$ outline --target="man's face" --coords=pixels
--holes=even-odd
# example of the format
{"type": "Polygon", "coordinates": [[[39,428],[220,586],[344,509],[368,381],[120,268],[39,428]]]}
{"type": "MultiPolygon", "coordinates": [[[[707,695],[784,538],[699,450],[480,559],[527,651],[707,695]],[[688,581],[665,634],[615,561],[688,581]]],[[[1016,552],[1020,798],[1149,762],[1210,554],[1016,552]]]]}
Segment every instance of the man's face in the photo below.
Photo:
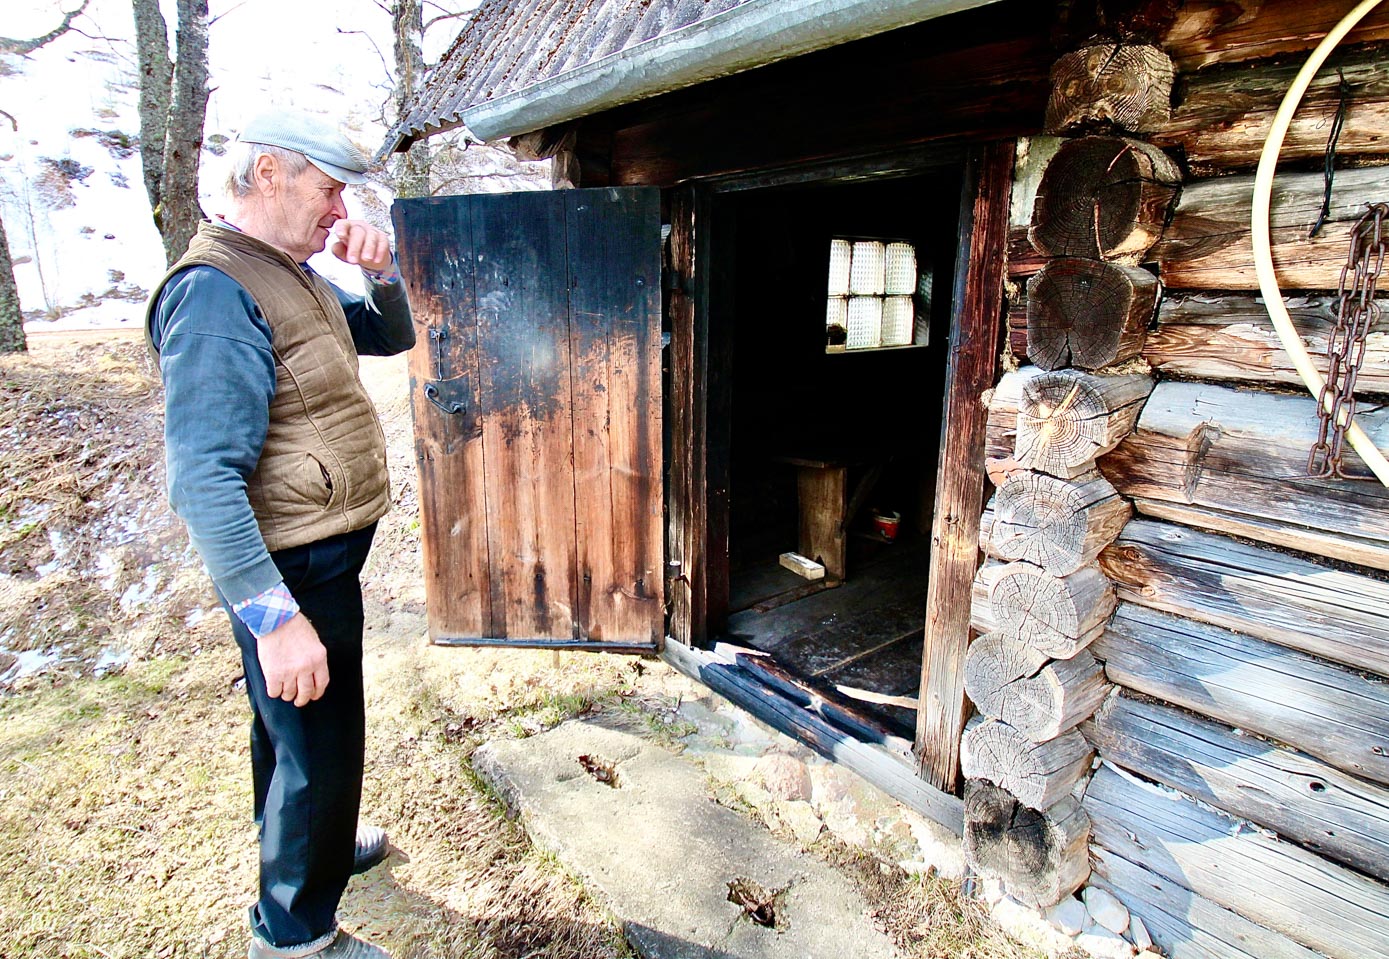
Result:
{"type": "Polygon", "coordinates": [[[276,237],[272,242],[300,263],[324,249],[334,223],[347,216],[342,198],[345,184],[331,177],[310,163],[302,172],[288,181],[270,201],[272,224],[276,237]]]}

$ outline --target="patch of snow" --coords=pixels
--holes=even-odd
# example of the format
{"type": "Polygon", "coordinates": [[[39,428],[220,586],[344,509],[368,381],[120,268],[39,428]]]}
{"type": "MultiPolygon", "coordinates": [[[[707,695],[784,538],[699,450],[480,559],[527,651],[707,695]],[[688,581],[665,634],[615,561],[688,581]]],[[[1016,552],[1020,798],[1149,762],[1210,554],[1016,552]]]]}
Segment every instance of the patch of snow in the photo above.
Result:
{"type": "Polygon", "coordinates": [[[125,666],[131,659],[133,654],[127,649],[114,650],[110,648],[103,648],[93,668],[93,674],[99,677],[110,671],[125,666]]]}
{"type": "Polygon", "coordinates": [[[119,601],[122,610],[128,613],[146,604],[155,594],[160,578],[159,568],[151,566],[147,569],[144,577],[141,581],[131,584],[122,595],[119,601]]]}
{"type": "Polygon", "coordinates": [[[11,667],[0,679],[7,682],[11,682],[36,673],[58,662],[62,656],[58,649],[48,649],[46,650],[32,650],[15,653],[16,661],[11,667]]]}

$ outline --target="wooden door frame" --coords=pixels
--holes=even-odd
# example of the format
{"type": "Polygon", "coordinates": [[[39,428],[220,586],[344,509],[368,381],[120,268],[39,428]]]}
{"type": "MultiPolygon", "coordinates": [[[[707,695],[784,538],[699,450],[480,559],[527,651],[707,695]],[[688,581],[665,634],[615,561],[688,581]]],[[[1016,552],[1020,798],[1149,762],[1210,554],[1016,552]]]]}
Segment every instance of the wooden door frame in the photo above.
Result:
{"type": "Polygon", "coordinates": [[[972,586],[979,562],[979,535],[984,496],[987,407],[982,398],[998,379],[1009,217],[1016,143],[1005,139],[972,150],[966,162],[955,276],[955,320],[951,328],[938,465],[916,743],[920,774],[932,785],[944,792],[955,793],[959,775],[959,749],[965,721],[964,660],[969,643],[972,586]]]}
{"type": "MultiPolygon", "coordinates": [[[[965,720],[964,657],[970,638],[970,607],[985,486],[984,458],[987,411],[981,397],[997,380],[1003,316],[1003,288],[1015,142],[1009,138],[965,151],[954,300],[938,463],[916,746],[920,776],[940,791],[953,795],[958,782],[959,743],[965,720]]],[[[712,270],[711,217],[714,195],[850,174],[870,160],[849,160],[680,186],[670,191],[671,246],[668,311],[671,336],[669,364],[667,531],[671,637],[688,648],[707,642],[709,624],[727,609],[727,522],[712,523],[711,495],[727,510],[727,462],[711,449],[711,375],[722,354],[712,341],[709,308],[712,270]],[[725,582],[713,584],[721,568],[725,582]]],[[[877,161],[878,171],[898,173],[958,160],[959,154],[913,150],[877,161]]]]}

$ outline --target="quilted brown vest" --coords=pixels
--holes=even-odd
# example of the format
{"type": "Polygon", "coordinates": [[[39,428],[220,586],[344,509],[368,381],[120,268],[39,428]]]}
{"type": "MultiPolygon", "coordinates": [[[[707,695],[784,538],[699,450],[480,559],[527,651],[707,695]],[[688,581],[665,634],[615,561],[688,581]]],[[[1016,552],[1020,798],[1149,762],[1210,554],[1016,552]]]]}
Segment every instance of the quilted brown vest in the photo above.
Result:
{"type": "Polygon", "coordinates": [[[173,266],[151,295],[146,320],[147,338],[150,317],[164,287],[176,272],[194,265],[211,266],[226,274],[248,292],[271,329],[277,388],[269,410],[269,427],[258,465],[248,481],[247,494],[268,550],[276,551],[365,527],[388,511],[389,494],[384,435],[373,406],[358,377],[358,356],[341,306],[325,279],[306,271],[284,252],[233,229],[204,221],[184,256],[173,266]]]}

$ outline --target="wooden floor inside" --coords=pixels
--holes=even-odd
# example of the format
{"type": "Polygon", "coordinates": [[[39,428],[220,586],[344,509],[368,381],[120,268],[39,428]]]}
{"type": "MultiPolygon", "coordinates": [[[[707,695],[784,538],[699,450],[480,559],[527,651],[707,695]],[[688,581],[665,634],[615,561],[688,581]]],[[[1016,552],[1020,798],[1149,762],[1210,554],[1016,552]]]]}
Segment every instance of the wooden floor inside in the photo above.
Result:
{"type": "Polygon", "coordinates": [[[775,557],[735,573],[730,582],[731,606],[739,610],[730,616],[724,638],[729,642],[769,653],[779,665],[816,688],[838,694],[908,738],[914,735],[917,714],[910,708],[867,701],[852,691],[882,695],[916,697],[920,681],[929,559],[927,539],[889,544],[861,543],[851,549],[848,579],[836,586],[818,588],[777,565],[775,557]]]}

